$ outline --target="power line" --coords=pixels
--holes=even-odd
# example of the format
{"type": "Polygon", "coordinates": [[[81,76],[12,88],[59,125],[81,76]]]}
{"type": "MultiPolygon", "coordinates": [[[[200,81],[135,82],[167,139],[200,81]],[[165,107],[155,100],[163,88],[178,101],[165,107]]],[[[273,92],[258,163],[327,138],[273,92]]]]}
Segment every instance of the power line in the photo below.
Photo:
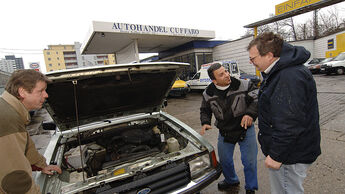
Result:
{"type": "Polygon", "coordinates": [[[22,52],[17,52],[3,51],[0,50],[0,53],[9,54],[26,54],[39,55],[43,55],[43,51],[42,53],[36,53],[22,52]]]}
{"type": "Polygon", "coordinates": [[[14,50],[29,51],[43,51],[43,49],[26,49],[12,48],[0,48],[0,50],[14,50]]]}

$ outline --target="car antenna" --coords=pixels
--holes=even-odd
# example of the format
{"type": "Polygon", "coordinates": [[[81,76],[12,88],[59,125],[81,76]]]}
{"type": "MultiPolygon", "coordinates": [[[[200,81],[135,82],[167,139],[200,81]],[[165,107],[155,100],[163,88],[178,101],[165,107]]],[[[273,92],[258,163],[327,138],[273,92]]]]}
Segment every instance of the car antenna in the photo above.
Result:
{"type": "Polygon", "coordinates": [[[83,178],[83,182],[85,182],[84,168],[83,161],[83,157],[81,145],[81,141],[79,127],[78,109],[77,98],[77,80],[73,80],[72,82],[74,87],[74,96],[75,106],[75,110],[77,126],[78,136],[77,134],[78,139],[80,155],[81,160],[80,160],[81,162],[83,178]]]}

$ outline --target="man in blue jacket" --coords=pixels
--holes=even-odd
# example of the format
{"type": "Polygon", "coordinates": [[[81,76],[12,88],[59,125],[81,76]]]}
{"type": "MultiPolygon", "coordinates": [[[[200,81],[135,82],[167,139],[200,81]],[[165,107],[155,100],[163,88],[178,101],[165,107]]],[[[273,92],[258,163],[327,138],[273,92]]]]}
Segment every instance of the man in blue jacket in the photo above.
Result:
{"type": "Polygon", "coordinates": [[[303,47],[293,46],[287,43],[278,35],[271,32],[266,32],[251,41],[248,47],[250,62],[262,73],[263,81],[260,87],[258,102],[258,121],[259,131],[258,138],[262,151],[266,157],[265,161],[265,165],[269,170],[271,186],[271,193],[303,193],[304,190],[302,185],[308,168],[317,158],[321,154],[320,141],[319,113],[315,80],[310,71],[302,64],[310,58],[310,52],[303,47]]]}

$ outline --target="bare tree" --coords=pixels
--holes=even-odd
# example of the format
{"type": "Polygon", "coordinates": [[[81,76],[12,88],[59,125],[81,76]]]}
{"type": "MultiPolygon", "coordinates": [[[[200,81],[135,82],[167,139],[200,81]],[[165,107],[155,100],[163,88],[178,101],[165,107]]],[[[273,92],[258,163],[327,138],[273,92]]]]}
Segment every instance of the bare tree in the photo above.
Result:
{"type": "Polygon", "coordinates": [[[285,27],[287,35],[285,36],[287,36],[287,40],[293,41],[297,40],[296,27],[295,29],[294,21],[292,17],[282,20],[282,25],[284,29],[285,27]]]}
{"type": "Polygon", "coordinates": [[[341,24],[343,23],[344,19],[345,18],[340,18],[338,10],[335,6],[328,9],[320,11],[319,14],[319,29],[320,35],[325,35],[330,34],[335,32],[340,28],[342,28],[341,24]]]}
{"type": "MultiPolygon", "coordinates": [[[[336,5],[316,10],[313,15],[313,18],[307,20],[303,23],[295,23],[292,17],[286,19],[261,26],[258,27],[258,34],[269,31],[273,32],[278,33],[286,40],[292,41],[297,40],[302,40],[315,38],[323,36],[337,32],[345,29],[345,18],[340,18],[338,9],[336,5]]],[[[249,35],[253,35],[253,29],[247,29],[246,33],[241,37],[245,37],[249,35]]],[[[273,14],[270,14],[270,17],[273,17],[273,14]]],[[[344,9],[343,7],[339,9],[344,9]]]]}

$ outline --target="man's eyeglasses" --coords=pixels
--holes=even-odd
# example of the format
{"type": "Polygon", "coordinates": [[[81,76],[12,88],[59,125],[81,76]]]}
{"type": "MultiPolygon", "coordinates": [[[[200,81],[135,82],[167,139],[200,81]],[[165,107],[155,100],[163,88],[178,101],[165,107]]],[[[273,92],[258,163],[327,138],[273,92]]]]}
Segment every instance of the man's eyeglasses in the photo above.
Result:
{"type": "Polygon", "coordinates": [[[253,64],[255,59],[255,58],[259,56],[259,55],[256,56],[248,59],[252,62],[253,64]]]}

